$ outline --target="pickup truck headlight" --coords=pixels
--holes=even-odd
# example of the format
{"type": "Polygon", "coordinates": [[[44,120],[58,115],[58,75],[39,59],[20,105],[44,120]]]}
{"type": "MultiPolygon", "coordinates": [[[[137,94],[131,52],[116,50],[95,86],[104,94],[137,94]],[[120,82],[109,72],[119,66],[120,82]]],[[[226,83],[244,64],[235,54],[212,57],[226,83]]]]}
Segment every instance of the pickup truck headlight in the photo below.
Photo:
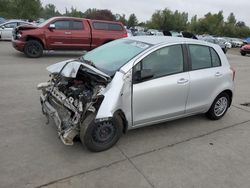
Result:
{"type": "Polygon", "coordinates": [[[19,32],[16,36],[17,39],[20,39],[22,36],[19,32]]]}

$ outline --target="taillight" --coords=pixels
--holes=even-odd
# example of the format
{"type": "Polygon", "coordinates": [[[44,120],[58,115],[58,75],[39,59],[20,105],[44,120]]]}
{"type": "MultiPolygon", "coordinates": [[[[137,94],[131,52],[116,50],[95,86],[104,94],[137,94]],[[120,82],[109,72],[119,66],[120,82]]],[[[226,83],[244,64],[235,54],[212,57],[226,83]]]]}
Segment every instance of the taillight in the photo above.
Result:
{"type": "Polygon", "coordinates": [[[126,31],[123,36],[124,38],[128,37],[128,33],[126,31]]]}
{"type": "Polygon", "coordinates": [[[232,79],[234,82],[235,78],[235,74],[236,72],[234,68],[230,67],[231,70],[233,74],[233,77],[232,79]]]}

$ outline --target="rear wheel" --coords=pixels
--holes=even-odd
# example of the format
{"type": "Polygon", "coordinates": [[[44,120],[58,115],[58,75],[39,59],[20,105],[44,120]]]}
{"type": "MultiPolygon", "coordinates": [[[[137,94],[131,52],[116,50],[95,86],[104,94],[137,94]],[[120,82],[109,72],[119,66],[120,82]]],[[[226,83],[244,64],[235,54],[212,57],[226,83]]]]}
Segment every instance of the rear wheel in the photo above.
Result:
{"type": "Polygon", "coordinates": [[[223,93],[222,93],[218,96],[217,96],[209,110],[206,114],[208,118],[213,120],[217,120],[223,117],[227,111],[230,103],[230,99],[228,95],[229,94],[223,93]]]}
{"type": "Polygon", "coordinates": [[[80,135],[81,142],[91,151],[98,152],[106,150],[110,148],[118,141],[122,134],[122,119],[118,116],[113,118],[113,120],[101,122],[96,123],[94,120],[96,115],[92,113],[85,119],[81,126],[80,135]]]}
{"type": "Polygon", "coordinates": [[[27,42],[24,48],[24,52],[27,57],[33,58],[37,58],[42,56],[43,52],[43,47],[41,43],[39,41],[35,40],[31,40],[27,41],[27,42]]]}

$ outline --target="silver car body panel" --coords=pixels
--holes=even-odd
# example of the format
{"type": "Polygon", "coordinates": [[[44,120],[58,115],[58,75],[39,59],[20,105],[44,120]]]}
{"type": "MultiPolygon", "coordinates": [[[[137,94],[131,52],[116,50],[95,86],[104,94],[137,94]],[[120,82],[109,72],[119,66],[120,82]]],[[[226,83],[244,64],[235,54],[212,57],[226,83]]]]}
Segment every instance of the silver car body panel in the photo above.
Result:
{"type": "Polygon", "coordinates": [[[128,122],[128,126],[132,126],[132,118],[131,113],[132,115],[131,108],[131,92],[132,94],[131,88],[132,72],[128,72],[127,74],[118,71],[115,75],[112,80],[108,85],[103,91],[101,94],[105,97],[98,111],[96,116],[96,120],[101,119],[109,118],[113,117],[113,114],[118,110],[120,110],[125,114],[127,122],[128,122]]]}

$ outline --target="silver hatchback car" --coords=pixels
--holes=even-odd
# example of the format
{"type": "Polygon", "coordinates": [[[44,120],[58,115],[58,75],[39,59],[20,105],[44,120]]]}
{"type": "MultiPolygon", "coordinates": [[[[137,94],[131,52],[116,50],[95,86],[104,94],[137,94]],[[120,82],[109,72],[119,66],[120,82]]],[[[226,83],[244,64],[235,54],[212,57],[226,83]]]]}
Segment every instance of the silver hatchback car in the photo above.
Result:
{"type": "Polygon", "coordinates": [[[64,144],[72,145],[75,137],[79,137],[83,144],[91,151],[102,151],[112,147],[125,132],[132,129],[198,114],[205,113],[211,120],[217,120],[224,116],[231,104],[233,95],[235,71],[230,66],[225,55],[219,46],[201,41],[183,38],[159,36],[144,36],[117,40],[106,44],[87,53],[78,59],[69,60],[52,65],[46,69],[52,74],[49,82],[39,84],[37,88],[43,91],[40,98],[43,112],[49,119],[53,119],[57,127],[59,136],[64,144]]]}

